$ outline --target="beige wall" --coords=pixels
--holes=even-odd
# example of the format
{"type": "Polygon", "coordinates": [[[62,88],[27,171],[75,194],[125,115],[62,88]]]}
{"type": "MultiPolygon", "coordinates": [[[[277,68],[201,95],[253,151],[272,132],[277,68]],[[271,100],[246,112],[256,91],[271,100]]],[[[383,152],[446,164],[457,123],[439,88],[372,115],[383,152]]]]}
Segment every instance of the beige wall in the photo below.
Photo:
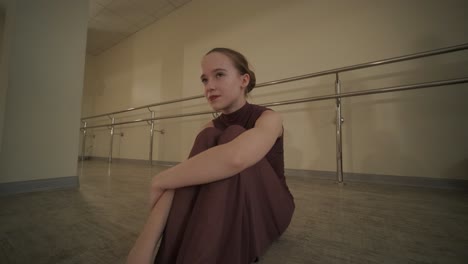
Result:
{"type": "Polygon", "coordinates": [[[6,38],[8,30],[6,27],[7,13],[6,11],[10,5],[9,1],[1,0],[0,3],[0,153],[2,148],[3,131],[5,111],[6,99],[6,93],[8,82],[7,66],[8,64],[8,56],[9,45],[6,44],[10,41],[6,38]]]}
{"type": "Polygon", "coordinates": [[[4,33],[5,19],[5,15],[4,10],[0,8],[0,82],[1,80],[0,89],[0,150],[1,152],[2,144],[3,127],[4,119],[5,106],[6,90],[6,84],[7,86],[6,77],[7,77],[6,72],[6,66],[5,68],[6,63],[4,57],[4,33]]]}
{"type": "Polygon", "coordinates": [[[79,123],[83,85],[88,5],[87,1],[73,1],[51,0],[46,1],[24,0],[16,0],[14,9],[7,9],[8,16],[12,16],[13,29],[7,37],[11,44],[8,67],[8,81],[3,132],[3,144],[0,156],[0,182],[3,183],[73,176],[77,176],[77,163],[79,123]]]}
{"type": "MultiPolygon", "coordinates": [[[[239,50],[247,56],[254,67],[259,83],[304,74],[459,44],[468,42],[467,18],[468,1],[260,1],[194,0],[167,17],[139,32],[118,45],[96,57],[88,57],[86,90],[93,94],[85,102],[86,114],[98,114],[156,102],[201,94],[199,62],[204,53],[216,46],[225,46],[239,50]]],[[[344,168],[347,172],[468,179],[468,111],[463,99],[468,98],[467,84],[416,91],[343,99],[344,126],[343,130],[344,168]]],[[[285,158],[286,168],[335,171],[335,148],[334,101],[324,101],[275,107],[284,116],[285,136],[285,158]]],[[[343,73],[341,77],[344,92],[426,81],[467,76],[468,52],[343,73]]],[[[155,160],[180,161],[186,158],[200,125],[210,120],[211,116],[201,116],[160,121],[157,127],[166,129],[166,134],[156,136],[155,160]]],[[[261,103],[334,93],[334,75],[254,90],[250,98],[252,103],[261,103]]],[[[114,157],[140,159],[147,159],[148,125],[141,125],[122,129],[124,137],[117,137],[114,143],[114,157]]],[[[160,108],[161,114],[190,112],[209,109],[203,99],[160,108]]],[[[109,141],[108,130],[95,130],[92,156],[107,156],[109,141]]]]}

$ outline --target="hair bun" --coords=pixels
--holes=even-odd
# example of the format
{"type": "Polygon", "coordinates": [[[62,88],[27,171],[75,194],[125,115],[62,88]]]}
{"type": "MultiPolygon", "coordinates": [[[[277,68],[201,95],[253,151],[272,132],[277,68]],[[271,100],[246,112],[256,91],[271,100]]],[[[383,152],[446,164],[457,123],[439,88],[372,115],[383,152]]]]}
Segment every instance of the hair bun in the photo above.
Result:
{"type": "Polygon", "coordinates": [[[248,85],[247,86],[247,93],[250,93],[254,88],[256,84],[256,78],[255,73],[251,70],[249,68],[248,73],[250,77],[250,80],[248,85]]]}

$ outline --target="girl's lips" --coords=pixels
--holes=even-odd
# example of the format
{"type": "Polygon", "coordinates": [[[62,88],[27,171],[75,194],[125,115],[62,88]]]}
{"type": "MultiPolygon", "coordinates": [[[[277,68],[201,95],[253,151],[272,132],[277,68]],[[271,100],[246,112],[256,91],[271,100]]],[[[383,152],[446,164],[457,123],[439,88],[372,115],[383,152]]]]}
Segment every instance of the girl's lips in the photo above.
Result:
{"type": "Polygon", "coordinates": [[[209,101],[213,101],[217,99],[217,98],[221,96],[213,95],[211,96],[209,96],[209,101]]]}

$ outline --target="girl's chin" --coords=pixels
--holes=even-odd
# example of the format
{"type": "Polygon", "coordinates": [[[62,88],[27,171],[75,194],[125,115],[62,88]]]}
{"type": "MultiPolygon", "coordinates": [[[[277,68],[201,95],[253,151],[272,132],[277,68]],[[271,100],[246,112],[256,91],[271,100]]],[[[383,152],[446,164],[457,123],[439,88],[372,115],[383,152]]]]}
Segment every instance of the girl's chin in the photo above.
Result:
{"type": "Polygon", "coordinates": [[[223,107],[216,102],[211,102],[210,105],[213,110],[218,112],[218,110],[219,112],[222,108],[223,107]]]}
{"type": "Polygon", "coordinates": [[[213,106],[211,106],[212,110],[216,112],[220,112],[221,110],[221,108],[213,106]]]}

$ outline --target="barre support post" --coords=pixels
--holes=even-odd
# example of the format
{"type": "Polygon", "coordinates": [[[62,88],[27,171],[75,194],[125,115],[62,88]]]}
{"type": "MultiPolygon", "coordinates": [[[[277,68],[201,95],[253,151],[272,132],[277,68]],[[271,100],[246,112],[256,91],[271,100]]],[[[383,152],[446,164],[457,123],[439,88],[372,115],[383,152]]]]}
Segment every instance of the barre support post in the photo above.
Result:
{"type": "Polygon", "coordinates": [[[87,123],[86,121],[82,122],[84,123],[83,130],[82,146],[81,157],[81,162],[84,162],[86,147],[86,136],[87,132],[86,127],[87,127],[87,123]]]}
{"type": "Polygon", "coordinates": [[[112,159],[113,145],[114,128],[115,118],[113,117],[110,119],[112,120],[111,125],[112,123],[110,133],[110,146],[108,162],[111,163],[112,163],[112,159]]]}
{"type": "MultiPolygon", "coordinates": [[[[337,175],[336,173],[338,185],[339,184],[343,184],[343,177],[342,156],[342,122],[344,121],[342,117],[341,103],[341,99],[342,98],[338,97],[336,99],[336,157],[337,175]]],[[[339,77],[339,73],[336,73],[335,92],[337,96],[341,95],[341,83],[339,77]]]]}
{"type": "Polygon", "coordinates": [[[150,138],[150,142],[149,157],[149,163],[151,167],[153,164],[153,151],[154,133],[154,124],[155,112],[153,111],[151,111],[151,116],[152,120],[151,121],[150,138]]]}

